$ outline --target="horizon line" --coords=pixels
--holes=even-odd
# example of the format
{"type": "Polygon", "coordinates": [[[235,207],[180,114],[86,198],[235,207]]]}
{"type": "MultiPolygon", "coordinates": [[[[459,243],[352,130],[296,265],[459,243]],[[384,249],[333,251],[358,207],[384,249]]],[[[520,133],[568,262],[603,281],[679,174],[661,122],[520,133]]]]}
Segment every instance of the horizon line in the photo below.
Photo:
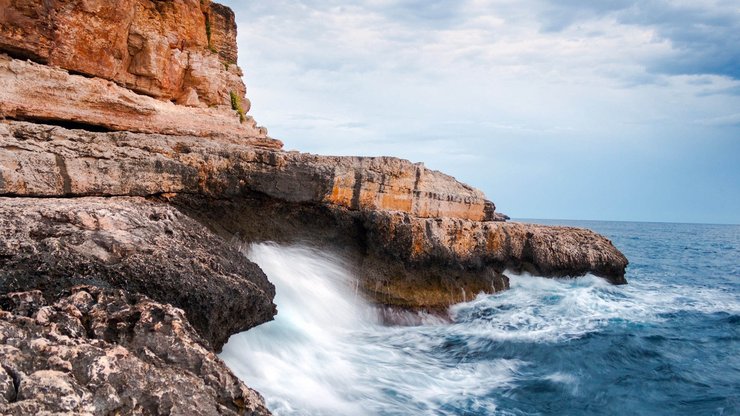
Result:
{"type": "Polygon", "coordinates": [[[690,225],[710,225],[733,226],[740,226],[740,223],[719,223],[697,222],[666,221],[658,221],[652,220],[648,221],[644,220],[619,220],[597,219],[579,219],[557,218],[550,218],[512,217],[511,220],[515,222],[531,220],[538,221],[572,221],[595,222],[613,222],[634,223],[657,224],[667,224],[690,225]]]}

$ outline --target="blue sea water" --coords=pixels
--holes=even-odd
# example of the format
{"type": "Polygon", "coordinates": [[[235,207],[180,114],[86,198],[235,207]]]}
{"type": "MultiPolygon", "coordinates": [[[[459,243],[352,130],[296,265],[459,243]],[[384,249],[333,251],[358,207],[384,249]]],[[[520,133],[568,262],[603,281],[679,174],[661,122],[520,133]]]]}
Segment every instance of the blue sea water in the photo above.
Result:
{"type": "Polygon", "coordinates": [[[740,226],[683,224],[530,220],[536,222],[587,227],[607,236],[630,259],[626,286],[612,286],[592,275],[574,279],[548,279],[532,276],[511,276],[511,289],[450,307],[451,322],[421,315],[422,326],[383,326],[373,307],[365,303],[357,293],[349,267],[339,257],[307,247],[260,244],[250,247],[247,255],[264,269],[277,288],[277,320],[232,337],[221,356],[244,381],[265,395],[269,408],[280,415],[740,415],[740,226]]]}

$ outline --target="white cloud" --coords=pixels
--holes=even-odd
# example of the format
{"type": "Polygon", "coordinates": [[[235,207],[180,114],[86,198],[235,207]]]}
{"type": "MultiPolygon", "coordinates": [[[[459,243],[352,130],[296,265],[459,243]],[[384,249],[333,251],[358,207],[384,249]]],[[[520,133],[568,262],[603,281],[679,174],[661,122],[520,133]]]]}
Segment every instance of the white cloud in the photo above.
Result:
{"type": "MultiPolygon", "coordinates": [[[[738,36],[730,30],[738,26],[740,11],[730,2],[685,2],[611,0],[603,3],[566,2],[497,0],[438,1],[424,0],[367,0],[343,4],[337,1],[304,1],[236,2],[224,2],[236,9],[239,26],[240,61],[253,103],[253,115],[290,148],[322,153],[375,155],[384,154],[405,157],[448,172],[484,190],[497,204],[515,215],[572,217],[588,210],[588,205],[574,208],[575,215],[549,211],[539,214],[532,207],[544,210],[553,201],[537,200],[538,194],[553,198],[569,179],[564,177],[559,185],[550,184],[541,176],[562,177],[573,163],[593,164],[592,181],[598,183],[621,181],[621,189],[638,186],[641,179],[621,170],[615,155],[628,158],[636,154],[657,155],[676,142],[718,142],[740,132],[727,131],[729,109],[740,108],[740,83],[722,57],[706,52],[718,36],[699,29],[710,25],[731,40],[738,36]],[[702,60],[701,64],[691,65],[690,59],[702,60]]],[[[632,209],[626,201],[613,212],[632,209]]],[[[558,209],[567,210],[567,201],[558,201],[558,209]]],[[[726,54],[737,54],[738,47],[728,47],[726,54]]]]}

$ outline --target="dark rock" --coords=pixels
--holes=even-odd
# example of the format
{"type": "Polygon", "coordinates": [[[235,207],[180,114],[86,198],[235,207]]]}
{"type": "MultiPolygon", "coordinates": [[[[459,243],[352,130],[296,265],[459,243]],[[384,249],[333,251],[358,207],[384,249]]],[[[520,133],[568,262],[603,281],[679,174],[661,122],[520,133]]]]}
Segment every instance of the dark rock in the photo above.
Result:
{"type": "Polygon", "coordinates": [[[501,213],[497,213],[499,212],[495,213],[493,218],[492,221],[504,222],[509,220],[511,219],[508,215],[501,213]]]}
{"type": "MultiPolygon", "coordinates": [[[[73,286],[84,284],[124,289],[132,293],[143,293],[159,302],[172,304],[185,310],[190,321],[211,346],[218,350],[231,335],[272,319],[276,311],[273,303],[274,287],[259,268],[244,257],[237,247],[212,234],[209,230],[167,204],[152,202],[139,198],[83,198],[61,199],[0,198],[0,294],[21,291],[38,290],[52,301],[73,286]]],[[[13,305],[17,300],[11,296],[7,302],[20,314],[27,314],[23,309],[13,305]]]]}
{"type": "Polygon", "coordinates": [[[158,303],[142,295],[133,295],[123,291],[81,286],[73,288],[70,296],[61,299],[50,306],[43,306],[37,293],[23,293],[6,296],[3,303],[14,305],[0,314],[0,412],[4,415],[61,414],[269,415],[261,396],[244,385],[209,348],[208,344],[191,327],[183,311],[172,306],[158,303]]]}

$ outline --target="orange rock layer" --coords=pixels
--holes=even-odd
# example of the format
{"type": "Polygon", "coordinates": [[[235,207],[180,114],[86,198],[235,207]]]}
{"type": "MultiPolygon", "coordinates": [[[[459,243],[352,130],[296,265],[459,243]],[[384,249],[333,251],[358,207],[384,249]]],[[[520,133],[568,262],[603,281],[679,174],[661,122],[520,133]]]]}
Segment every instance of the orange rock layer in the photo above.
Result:
{"type": "Polygon", "coordinates": [[[0,0],[0,49],[16,56],[63,68],[73,72],[109,80],[137,92],[164,100],[173,101],[193,106],[230,106],[230,92],[243,98],[247,92],[236,64],[236,27],[232,10],[205,0],[154,1],[150,0],[48,0],[44,1],[0,0]]]}
{"type": "Polygon", "coordinates": [[[25,120],[68,123],[97,127],[106,130],[126,131],[207,137],[217,136],[239,138],[246,144],[276,148],[283,147],[281,142],[268,138],[266,129],[257,126],[252,117],[246,116],[242,122],[239,115],[230,108],[192,108],[163,101],[135,93],[112,82],[97,78],[89,78],[70,74],[64,70],[26,61],[19,60],[0,54],[0,116],[25,120]]]}

